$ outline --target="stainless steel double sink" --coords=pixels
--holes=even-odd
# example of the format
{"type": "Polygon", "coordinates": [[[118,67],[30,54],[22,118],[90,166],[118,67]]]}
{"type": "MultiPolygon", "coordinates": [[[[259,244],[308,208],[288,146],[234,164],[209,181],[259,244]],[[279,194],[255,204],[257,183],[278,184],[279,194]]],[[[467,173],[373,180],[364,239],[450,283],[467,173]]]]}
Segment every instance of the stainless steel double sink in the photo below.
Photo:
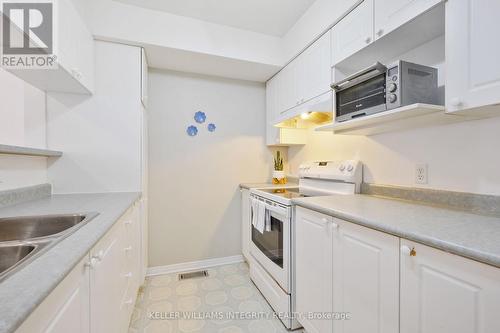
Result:
{"type": "Polygon", "coordinates": [[[0,218],[0,282],[13,274],[19,269],[33,260],[44,251],[71,234],[97,216],[97,213],[85,213],[81,214],[68,214],[16,217],[0,218]]]}

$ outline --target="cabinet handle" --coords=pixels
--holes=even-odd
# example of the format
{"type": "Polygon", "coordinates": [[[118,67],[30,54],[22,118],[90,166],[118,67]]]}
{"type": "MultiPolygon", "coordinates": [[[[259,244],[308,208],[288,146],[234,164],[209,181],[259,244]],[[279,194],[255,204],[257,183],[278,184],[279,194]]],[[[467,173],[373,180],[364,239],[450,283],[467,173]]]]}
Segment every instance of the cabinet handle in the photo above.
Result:
{"type": "Polygon", "coordinates": [[[127,220],[123,223],[126,225],[131,225],[132,223],[132,221],[131,220],[127,220]]]}
{"type": "Polygon", "coordinates": [[[365,40],[365,43],[368,44],[371,42],[371,37],[367,37],[365,40]]]}
{"type": "Polygon", "coordinates": [[[92,257],[94,258],[98,261],[102,261],[104,255],[104,251],[102,250],[100,250],[97,254],[92,257]]]}
{"type": "Polygon", "coordinates": [[[123,275],[125,278],[131,278],[132,276],[132,272],[129,272],[123,275]]]}
{"type": "Polygon", "coordinates": [[[125,304],[128,305],[132,305],[133,303],[133,299],[130,299],[126,301],[125,304]]]}
{"type": "Polygon", "coordinates": [[[379,37],[383,35],[384,31],[383,29],[379,29],[377,32],[377,34],[379,37]]]}
{"type": "Polygon", "coordinates": [[[127,252],[132,250],[132,246],[127,246],[129,247],[124,248],[124,252],[125,250],[127,252]]]}
{"type": "Polygon", "coordinates": [[[401,246],[401,253],[404,255],[414,257],[416,256],[416,251],[414,247],[411,248],[407,246],[401,246]]]}
{"type": "Polygon", "coordinates": [[[328,223],[328,219],[327,218],[323,218],[320,220],[324,223],[328,223]]]}
{"type": "Polygon", "coordinates": [[[339,225],[336,223],[332,222],[332,227],[335,231],[336,230],[339,228],[339,225]]]}
{"type": "Polygon", "coordinates": [[[90,261],[86,262],[84,266],[87,268],[93,269],[97,263],[97,259],[95,258],[91,258],[90,261]]]}

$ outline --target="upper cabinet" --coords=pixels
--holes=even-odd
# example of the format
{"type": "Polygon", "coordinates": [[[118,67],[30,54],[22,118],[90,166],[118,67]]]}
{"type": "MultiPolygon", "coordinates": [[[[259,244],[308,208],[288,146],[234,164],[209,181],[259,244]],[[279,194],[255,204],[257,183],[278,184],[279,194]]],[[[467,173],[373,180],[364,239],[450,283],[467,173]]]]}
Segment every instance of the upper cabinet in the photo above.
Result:
{"type": "MultiPolygon", "coordinates": [[[[26,69],[4,68],[25,81],[42,90],[46,91],[63,92],[81,94],[92,94],[94,89],[94,44],[93,37],[74,5],[70,0],[60,0],[55,3],[54,10],[54,24],[55,34],[54,53],[57,65],[54,69],[26,69]]],[[[12,31],[18,34],[22,34],[21,30],[12,22],[12,31]]],[[[34,40],[29,41],[36,44],[34,40]]]]}
{"type": "Polygon", "coordinates": [[[446,105],[448,112],[468,113],[479,116],[483,113],[491,115],[500,114],[500,108],[496,104],[500,103],[500,62],[498,61],[500,52],[500,45],[492,40],[493,35],[500,30],[500,21],[497,16],[500,11],[500,1],[463,0],[459,1],[447,1],[446,6],[446,105]]]}
{"type": "Polygon", "coordinates": [[[276,128],[275,125],[303,113],[318,111],[332,112],[331,97],[331,40],[330,35],[328,31],[271,79],[266,84],[266,111],[267,133],[266,141],[267,145],[298,145],[306,143],[306,131],[302,129],[290,128],[276,128]],[[324,108],[319,111],[319,107],[324,108]]]}
{"type": "Polygon", "coordinates": [[[442,1],[440,0],[387,0],[379,1],[375,0],[374,13],[374,38],[377,39],[391,32],[402,25],[413,19],[417,15],[424,12],[442,1]]]}
{"type": "MultiPolygon", "coordinates": [[[[444,29],[442,10],[437,5],[443,0],[365,0],[332,28],[332,64],[336,65],[349,59],[349,66],[353,66],[355,70],[359,70],[368,63],[372,64],[376,61],[384,61],[414,48],[442,34],[444,29]],[[392,32],[396,32],[392,39],[382,38],[392,32]],[[357,53],[363,53],[357,57],[350,57],[357,53]],[[370,50],[366,54],[360,50],[370,50]]],[[[347,63],[341,66],[346,67],[347,63]]]]}
{"type": "Polygon", "coordinates": [[[332,41],[332,56],[333,64],[337,63],[363,48],[374,40],[373,16],[374,0],[364,0],[355,10],[350,13],[334,26],[331,31],[332,41]]]}

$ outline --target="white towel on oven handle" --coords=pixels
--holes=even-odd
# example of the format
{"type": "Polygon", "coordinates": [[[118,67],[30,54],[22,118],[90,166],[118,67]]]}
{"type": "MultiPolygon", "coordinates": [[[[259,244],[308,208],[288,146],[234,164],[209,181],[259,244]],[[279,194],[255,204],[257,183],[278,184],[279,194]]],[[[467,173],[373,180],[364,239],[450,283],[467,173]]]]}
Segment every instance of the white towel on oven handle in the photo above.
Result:
{"type": "Polygon", "coordinates": [[[254,228],[262,234],[264,233],[265,228],[265,224],[266,212],[265,203],[260,200],[253,198],[252,199],[251,203],[252,211],[252,224],[254,228]]]}

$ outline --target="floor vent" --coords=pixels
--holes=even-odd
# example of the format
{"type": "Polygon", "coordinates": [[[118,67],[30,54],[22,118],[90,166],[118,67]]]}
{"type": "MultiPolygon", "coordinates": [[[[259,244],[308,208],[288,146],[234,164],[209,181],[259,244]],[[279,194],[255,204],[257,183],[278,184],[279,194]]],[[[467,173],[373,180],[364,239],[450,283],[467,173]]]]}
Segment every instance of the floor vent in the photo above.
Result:
{"type": "Polygon", "coordinates": [[[209,275],[207,270],[203,270],[201,271],[196,271],[192,272],[184,273],[179,274],[178,277],[179,280],[183,280],[197,278],[201,278],[208,277],[209,275]]]}

